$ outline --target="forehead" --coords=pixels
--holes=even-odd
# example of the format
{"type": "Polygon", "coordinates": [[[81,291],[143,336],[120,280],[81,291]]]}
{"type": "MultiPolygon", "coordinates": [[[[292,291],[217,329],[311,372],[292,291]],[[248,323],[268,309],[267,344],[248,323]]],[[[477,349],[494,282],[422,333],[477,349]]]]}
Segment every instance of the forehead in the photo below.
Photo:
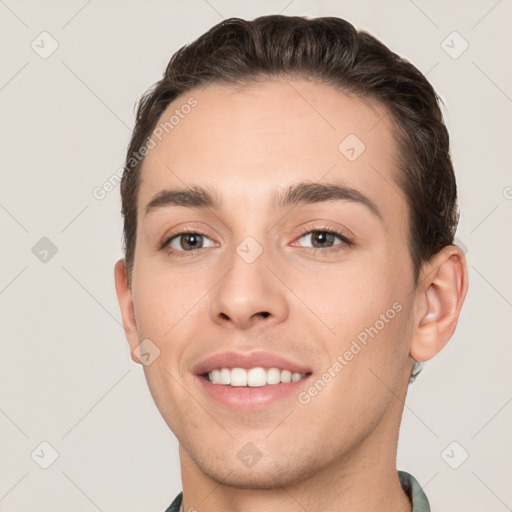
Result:
{"type": "Polygon", "coordinates": [[[203,89],[194,89],[179,97],[162,114],[152,135],[154,145],[143,162],[138,204],[139,215],[143,215],[145,207],[157,193],[166,188],[186,187],[198,184],[217,190],[224,203],[247,207],[253,202],[263,204],[273,191],[300,181],[333,182],[339,181],[360,191],[373,199],[380,209],[403,217],[405,201],[393,178],[397,171],[396,146],[392,132],[392,125],[386,108],[374,101],[344,94],[330,86],[297,80],[285,80],[261,83],[242,89],[226,86],[213,85],[203,89]]]}

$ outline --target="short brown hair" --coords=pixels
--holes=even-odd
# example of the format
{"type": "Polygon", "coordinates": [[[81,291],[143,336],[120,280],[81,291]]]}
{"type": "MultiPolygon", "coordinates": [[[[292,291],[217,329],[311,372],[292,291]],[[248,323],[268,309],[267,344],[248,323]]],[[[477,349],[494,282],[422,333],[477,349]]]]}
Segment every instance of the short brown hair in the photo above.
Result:
{"type": "Polygon", "coordinates": [[[131,286],[136,239],[137,219],[137,199],[143,158],[134,158],[153,131],[160,117],[170,103],[182,94],[194,88],[213,83],[244,86],[281,77],[299,78],[328,84],[345,93],[376,100],[388,109],[394,128],[394,135],[399,147],[399,171],[395,179],[407,202],[409,214],[408,242],[416,284],[421,266],[445,246],[452,244],[459,218],[455,178],[449,151],[449,137],[439,105],[440,99],[423,74],[413,65],[393,52],[373,36],[363,31],[358,31],[347,21],[334,17],[311,18],[294,16],[271,15],[259,17],[251,21],[235,18],[226,19],[191,43],[180,48],[172,57],[161,80],[142,96],[137,107],[136,123],[128,149],[125,168],[121,183],[122,211],[124,218],[124,246],[128,280],[131,286]]]}

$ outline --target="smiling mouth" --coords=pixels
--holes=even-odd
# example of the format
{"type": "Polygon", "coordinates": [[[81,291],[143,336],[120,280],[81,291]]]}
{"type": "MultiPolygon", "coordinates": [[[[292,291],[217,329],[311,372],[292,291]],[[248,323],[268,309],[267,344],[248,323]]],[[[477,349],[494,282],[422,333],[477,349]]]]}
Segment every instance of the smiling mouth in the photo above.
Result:
{"type": "Polygon", "coordinates": [[[288,370],[275,367],[269,368],[257,367],[246,369],[237,367],[229,368],[223,368],[213,369],[212,371],[202,374],[202,377],[213,384],[235,387],[257,387],[272,386],[299,381],[310,375],[312,372],[304,373],[292,372],[288,370]]]}

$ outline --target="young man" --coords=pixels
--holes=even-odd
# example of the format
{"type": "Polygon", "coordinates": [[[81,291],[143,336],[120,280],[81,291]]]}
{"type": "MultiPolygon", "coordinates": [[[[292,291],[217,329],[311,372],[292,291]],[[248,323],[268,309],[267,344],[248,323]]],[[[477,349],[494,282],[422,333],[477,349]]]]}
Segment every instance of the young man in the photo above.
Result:
{"type": "Polygon", "coordinates": [[[468,287],[465,254],[452,243],[458,220],[455,179],[449,153],[449,140],[434,90],[418,70],[372,37],[340,19],[267,16],[251,21],[227,19],[173,56],[162,79],[141,99],[121,187],[126,255],[115,266],[116,289],[133,361],[142,364],[151,393],[165,421],[178,438],[183,489],[167,511],[346,511],[429,512],[427,497],[413,476],[396,468],[398,433],[409,382],[415,378],[418,363],[432,359],[452,337],[468,287]]]}

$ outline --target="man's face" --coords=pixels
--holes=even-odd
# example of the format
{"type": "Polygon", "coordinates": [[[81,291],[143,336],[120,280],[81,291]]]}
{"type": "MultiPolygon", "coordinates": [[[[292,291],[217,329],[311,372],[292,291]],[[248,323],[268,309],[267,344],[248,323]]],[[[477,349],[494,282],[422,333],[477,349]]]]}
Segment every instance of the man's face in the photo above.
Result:
{"type": "MultiPolygon", "coordinates": [[[[385,456],[397,433],[403,405],[395,395],[404,397],[413,361],[408,352],[414,300],[412,264],[408,248],[408,212],[403,194],[395,183],[397,150],[384,107],[345,95],[328,86],[299,81],[265,83],[245,90],[216,86],[188,93],[170,105],[159,121],[166,122],[192,95],[198,104],[179,120],[145,157],[138,200],[138,221],[132,292],[139,340],[131,342],[132,352],[140,341],[149,339],[161,352],[144,370],[152,395],[161,413],[181,444],[182,463],[194,464],[214,480],[247,487],[272,487],[297,482],[332,464],[346,463],[348,470],[363,439],[374,457],[385,456]],[[287,383],[241,387],[208,382],[202,372],[227,367],[222,374],[242,383],[245,374],[231,367],[272,367],[307,374],[303,379],[287,383]],[[190,189],[204,187],[220,204],[208,207],[169,204],[146,211],[146,207],[161,190],[190,189]],[[331,193],[326,201],[308,199],[279,206],[287,191],[301,183],[340,186],[358,191],[344,199],[331,193]],[[242,356],[266,353],[266,360],[233,360],[232,352],[242,356]],[[203,364],[208,358],[228,353],[226,358],[203,364]],[[184,231],[163,248],[160,244],[184,231]],[[276,355],[286,361],[271,361],[276,355]]],[[[288,373],[254,371],[250,379],[283,377],[286,381],[288,373]]]]}

